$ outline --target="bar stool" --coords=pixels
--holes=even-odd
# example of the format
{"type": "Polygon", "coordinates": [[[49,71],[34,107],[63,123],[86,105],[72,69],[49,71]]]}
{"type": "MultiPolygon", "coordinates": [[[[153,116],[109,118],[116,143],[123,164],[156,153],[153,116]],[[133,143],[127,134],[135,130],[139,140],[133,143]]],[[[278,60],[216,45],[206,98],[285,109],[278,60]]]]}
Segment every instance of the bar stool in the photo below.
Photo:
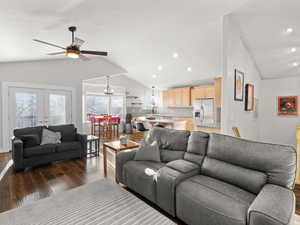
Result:
{"type": "Polygon", "coordinates": [[[112,130],[114,136],[116,133],[117,137],[119,135],[119,131],[120,119],[119,117],[112,117],[112,124],[113,132],[112,130]]]}

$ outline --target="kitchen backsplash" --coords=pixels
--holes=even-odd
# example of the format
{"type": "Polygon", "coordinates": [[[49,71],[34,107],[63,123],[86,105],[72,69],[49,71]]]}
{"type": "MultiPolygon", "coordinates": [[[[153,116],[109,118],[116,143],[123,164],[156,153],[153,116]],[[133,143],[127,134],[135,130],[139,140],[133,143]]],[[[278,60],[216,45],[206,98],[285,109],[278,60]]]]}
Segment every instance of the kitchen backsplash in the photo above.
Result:
{"type": "Polygon", "coordinates": [[[181,108],[183,107],[178,108],[174,107],[162,107],[158,109],[158,114],[174,116],[175,117],[192,117],[193,115],[193,108],[191,107],[187,107],[181,108]]]}
{"type": "MultiPolygon", "coordinates": [[[[160,108],[155,108],[154,114],[160,114],[164,116],[179,117],[192,117],[193,115],[193,108],[191,107],[179,108],[173,107],[169,108],[165,107],[158,107],[160,108]]],[[[128,107],[127,105],[127,113],[131,113],[133,115],[139,115],[152,114],[152,110],[139,107],[141,108],[135,107],[128,107]]]]}

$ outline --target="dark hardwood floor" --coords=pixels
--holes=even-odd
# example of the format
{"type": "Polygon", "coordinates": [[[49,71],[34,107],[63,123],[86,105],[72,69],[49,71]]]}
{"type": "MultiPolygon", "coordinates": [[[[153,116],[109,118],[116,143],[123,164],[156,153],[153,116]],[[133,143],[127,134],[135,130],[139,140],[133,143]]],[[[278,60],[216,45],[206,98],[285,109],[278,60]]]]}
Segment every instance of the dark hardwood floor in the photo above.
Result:
{"type": "MultiPolygon", "coordinates": [[[[101,155],[98,157],[94,157],[82,159],[58,162],[43,166],[43,167],[28,169],[23,172],[16,173],[10,168],[0,182],[0,212],[3,212],[33,202],[76,187],[85,184],[96,181],[104,177],[103,170],[103,163],[101,155]]],[[[294,192],[295,192],[297,202],[296,205],[296,213],[300,215],[300,185],[296,185],[294,192]]],[[[11,158],[10,153],[2,153],[0,156],[0,166],[5,165],[11,158]]],[[[128,136],[132,140],[138,142],[143,138],[145,133],[139,132],[128,136]]],[[[174,219],[152,204],[137,194],[136,195],[144,200],[153,207],[170,218],[178,224],[183,224],[182,222],[174,219]]],[[[108,178],[114,181],[114,169],[108,166],[108,178]]],[[[109,139],[103,140],[108,142],[109,139]]],[[[116,139],[117,137],[112,138],[116,139]]]]}
{"type": "MultiPolygon", "coordinates": [[[[61,192],[104,178],[103,169],[103,161],[101,153],[99,157],[92,157],[81,159],[57,162],[41,167],[27,169],[23,172],[15,173],[12,168],[8,170],[0,182],[0,212],[3,212],[43,198],[48,197],[54,194],[61,192]]],[[[2,153],[0,156],[0,166],[5,167],[6,163],[11,159],[11,153],[2,153]]],[[[143,138],[145,133],[141,132],[136,132],[128,137],[132,140],[138,142],[143,138]]],[[[108,178],[114,180],[114,169],[109,167],[108,168],[108,178]]],[[[102,143],[106,141],[117,139],[118,137],[102,139],[100,145],[102,151],[102,143]]]]}

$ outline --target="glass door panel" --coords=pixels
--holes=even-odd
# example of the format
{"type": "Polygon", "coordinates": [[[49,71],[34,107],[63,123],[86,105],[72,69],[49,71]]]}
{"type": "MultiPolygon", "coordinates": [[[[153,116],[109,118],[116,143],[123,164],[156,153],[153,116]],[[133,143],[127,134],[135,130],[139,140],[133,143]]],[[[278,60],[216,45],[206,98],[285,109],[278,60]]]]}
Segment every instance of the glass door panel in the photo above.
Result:
{"type": "Polygon", "coordinates": [[[65,124],[66,122],[66,96],[60,95],[50,94],[49,99],[49,124],[53,125],[60,124],[65,124]]]}
{"type": "Polygon", "coordinates": [[[8,135],[10,138],[13,134],[13,130],[19,128],[32,127],[36,126],[43,125],[43,100],[41,90],[37,89],[23,88],[9,88],[8,123],[8,135]]]}
{"type": "Polygon", "coordinates": [[[38,124],[38,107],[37,102],[38,104],[38,98],[37,94],[33,93],[28,93],[16,92],[15,95],[15,122],[15,128],[20,128],[37,126],[38,124]]]}
{"type": "Polygon", "coordinates": [[[71,123],[71,93],[62,91],[50,91],[46,94],[46,98],[45,119],[45,123],[48,125],[55,125],[71,123]]]}

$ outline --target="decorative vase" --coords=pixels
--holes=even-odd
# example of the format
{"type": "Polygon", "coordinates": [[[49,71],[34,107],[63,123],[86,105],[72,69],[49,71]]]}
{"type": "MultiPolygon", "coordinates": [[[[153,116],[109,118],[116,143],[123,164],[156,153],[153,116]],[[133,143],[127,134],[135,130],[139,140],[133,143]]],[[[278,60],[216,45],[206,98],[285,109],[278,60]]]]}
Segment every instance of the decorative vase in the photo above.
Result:
{"type": "Polygon", "coordinates": [[[123,135],[125,136],[120,136],[119,140],[121,145],[126,145],[128,141],[128,140],[127,136],[123,135]]]}

